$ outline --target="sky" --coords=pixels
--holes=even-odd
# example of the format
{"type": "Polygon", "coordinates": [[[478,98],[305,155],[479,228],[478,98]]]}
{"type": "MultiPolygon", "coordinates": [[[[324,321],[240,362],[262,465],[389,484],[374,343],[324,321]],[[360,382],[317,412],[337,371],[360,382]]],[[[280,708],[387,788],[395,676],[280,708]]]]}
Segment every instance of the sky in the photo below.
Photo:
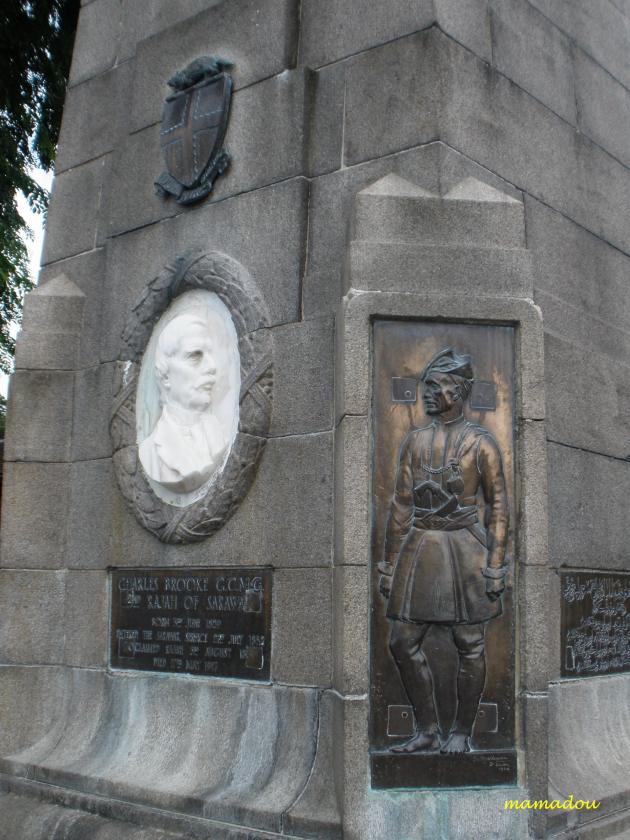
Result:
{"type": "MultiPolygon", "coordinates": [[[[23,195],[18,192],[17,199],[17,204],[20,213],[33,233],[33,239],[25,239],[29,258],[30,277],[36,282],[38,276],[44,235],[43,220],[42,215],[33,213],[23,195]]],[[[47,190],[51,189],[53,177],[52,172],[46,172],[42,170],[31,170],[30,174],[34,177],[37,182],[47,190]]],[[[0,373],[0,393],[6,397],[8,385],[8,375],[0,373]]],[[[19,332],[19,327],[16,323],[11,331],[14,336],[19,332]]]]}

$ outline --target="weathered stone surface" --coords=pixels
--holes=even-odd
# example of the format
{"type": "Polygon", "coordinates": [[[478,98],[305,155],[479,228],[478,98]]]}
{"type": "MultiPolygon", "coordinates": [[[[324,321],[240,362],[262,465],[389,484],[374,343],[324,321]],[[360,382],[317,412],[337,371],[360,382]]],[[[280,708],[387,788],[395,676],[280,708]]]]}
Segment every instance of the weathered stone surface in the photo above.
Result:
{"type": "Polygon", "coordinates": [[[72,571],[66,572],[65,583],[65,609],[63,624],[65,644],[64,649],[64,661],[66,665],[80,667],[106,667],[108,659],[108,630],[108,586],[107,573],[103,571],[72,571]]]}
{"type": "Polygon", "coordinates": [[[91,250],[97,246],[99,215],[106,158],[102,157],[60,174],[55,178],[50,203],[42,261],[45,264],[91,250]]]}
{"type": "Polygon", "coordinates": [[[55,162],[55,169],[57,174],[111,151],[122,136],[127,124],[129,108],[127,98],[133,68],[129,61],[105,73],[69,88],[65,100],[63,118],[59,142],[59,153],[55,162]]]}
{"type": "Polygon", "coordinates": [[[82,9],[75,38],[72,64],[70,72],[70,85],[75,84],[104,72],[113,66],[116,59],[120,29],[121,0],[93,0],[88,7],[82,9]]]}
{"type": "Polygon", "coordinates": [[[343,137],[345,89],[345,75],[346,69],[344,64],[335,64],[308,75],[310,114],[307,138],[308,142],[308,171],[311,177],[339,169],[341,162],[343,137]]]}
{"type": "Polygon", "coordinates": [[[271,429],[272,436],[331,430],[333,419],[333,319],[329,317],[276,327],[272,330],[275,357],[274,406],[271,429]]]}
{"type": "Polygon", "coordinates": [[[163,831],[152,827],[146,828],[118,820],[113,820],[43,801],[27,796],[2,792],[0,796],[0,807],[3,817],[0,833],[0,840],[50,840],[54,836],[68,838],[68,840],[94,840],[181,840],[182,834],[163,831]]]}
{"type": "Polygon", "coordinates": [[[0,561],[1,567],[31,569],[59,569],[65,565],[68,508],[70,496],[70,464],[57,464],[21,463],[6,463],[3,471],[2,520],[0,561]]]}
{"type": "Polygon", "coordinates": [[[161,271],[167,262],[188,249],[200,248],[207,252],[213,249],[235,256],[248,271],[261,290],[270,314],[270,325],[298,320],[300,316],[300,283],[306,236],[307,206],[307,183],[303,178],[293,180],[214,204],[210,204],[176,218],[114,239],[108,246],[102,341],[102,360],[110,361],[118,357],[121,336],[130,308],[144,285],[161,271]]]}
{"type": "Polygon", "coordinates": [[[335,566],[333,577],[334,641],[334,688],[341,694],[362,694],[368,690],[368,667],[369,655],[368,648],[369,630],[368,625],[369,603],[369,568],[365,566],[335,566]]]}
{"type": "Polygon", "coordinates": [[[96,367],[78,371],[75,375],[72,438],[72,461],[92,460],[112,456],[112,447],[109,432],[109,423],[113,390],[114,364],[103,364],[96,367]]]}
{"type": "Polygon", "coordinates": [[[133,564],[139,566],[163,565],[196,566],[271,565],[278,568],[291,567],[330,566],[332,553],[332,432],[269,439],[257,475],[249,492],[233,516],[219,531],[203,543],[162,547],[157,539],[142,528],[123,507],[119,493],[114,494],[113,556],[133,556],[133,564]]]}
{"type": "Polygon", "coordinates": [[[627,166],[630,166],[630,152],[626,139],[630,133],[630,91],[611,77],[601,66],[580,50],[575,50],[576,95],[580,129],[627,166]]]}
{"type": "MultiPolygon", "coordinates": [[[[66,670],[67,689],[53,727],[44,739],[2,760],[2,768],[18,777],[65,786],[87,793],[229,823],[279,832],[281,816],[295,801],[305,785],[313,765],[317,740],[317,691],[311,690],[248,686],[169,677],[111,674],[83,668],[66,670]]],[[[32,697],[32,703],[45,703],[45,698],[32,697]]]]}
{"type": "Polygon", "coordinates": [[[533,297],[533,278],[530,253],[524,249],[515,249],[397,244],[359,241],[350,243],[348,251],[348,271],[344,288],[406,292],[449,292],[454,295],[483,294],[516,297],[533,297]]]}
{"type": "Polygon", "coordinates": [[[576,111],[573,59],[570,40],[533,6],[520,0],[491,0],[490,7],[493,48],[493,62],[497,69],[560,116],[575,125],[577,120],[576,111]]]}
{"type": "MultiPolygon", "coordinates": [[[[522,720],[525,751],[527,789],[532,800],[543,800],[548,798],[548,757],[547,753],[548,735],[548,698],[546,694],[535,694],[527,693],[522,697],[523,709],[523,715],[522,720]]],[[[531,815],[533,832],[535,837],[544,837],[546,813],[537,812],[531,815]]]]}
{"type": "Polygon", "coordinates": [[[22,328],[16,343],[16,369],[25,369],[74,370],[78,361],[80,336],[82,331],[85,294],[63,274],[59,274],[45,285],[37,287],[26,296],[23,309],[22,328]]]}
{"type": "Polygon", "coordinates": [[[617,361],[612,363],[610,359],[579,344],[565,341],[547,333],[545,341],[547,411],[547,436],[553,442],[565,444],[625,460],[630,454],[630,367],[617,361]],[[593,399],[593,388],[597,389],[597,400],[593,399]]]}
{"type": "Polygon", "coordinates": [[[139,4],[133,0],[122,0],[122,15],[118,54],[118,62],[134,56],[138,42],[157,34],[180,22],[196,15],[212,7],[218,6],[224,0],[189,0],[184,4],[174,3],[170,0],[153,0],[149,3],[139,4]]]}
{"type": "Polygon", "coordinates": [[[573,448],[550,443],[548,449],[549,473],[549,550],[551,564],[576,567],[611,569],[627,569],[630,564],[630,549],[627,538],[626,500],[630,491],[630,463],[573,448]]]}
{"type": "Polygon", "coordinates": [[[312,834],[323,840],[342,840],[341,818],[339,804],[339,792],[340,784],[335,730],[339,713],[337,699],[331,692],[322,692],[319,701],[319,719],[316,756],[311,774],[304,790],[293,805],[283,817],[283,830],[302,835],[312,834]]]}
{"type": "Polygon", "coordinates": [[[166,83],[172,74],[200,56],[211,52],[234,63],[231,73],[236,88],[241,88],[280,73],[293,65],[297,34],[297,3],[293,0],[268,0],[263,11],[257,0],[237,0],[227,5],[219,4],[208,8],[193,19],[187,19],[138,44],[135,61],[136,70],[133,88],[132,127],[134,131],[157,122],[161,119],[163,101],[169,90],[166,83]],[[211,32],[211,50],[207,39],[211,32]]]}
{"type": "Polygon", "coordinates": [[[576,40],[582,48],[626,86],[630,86],[630,59],[627,46],[630,23],[614,4],[604,0],[533,0],[531,2],[563,31],[576,40]]]}
{"type": "MultiPolygon", "coordinates": [[[[593,317],[610,326],[630,331],[630,298],[627,294],[627,278],[630,271],[630,257],[550,208],[527,196],[526,201],[526,215],[529,246],[533,256],[537,287],[558,298],[562,303],[577,307],[589,318],[593,317]]],[[[545,311],[545,323],[549,321],[554,332],[560,332],[561,318],[551,318],[545,311]]],[[[579,326],[582,340],[591,340],[594,326],[592,322],[586,330],[579,326]]],[[[569,329],[576,316],[564,319],[564,330],[569,329]]],[[[602,346],[603,353],[608,351],[602,346]]]]}
{"type": "MultiPolygon", "coordinates": [[[[40,272],[37,288],[43,293],[44,287],[62,273],[84,293],[82,324],[77,352],[76,365],[79,368],[94,366],[100,361],[100,333],[103,320],[102,295],[105,276],[105,248],[101,248],[43,267],[40,272]]],[[[23,329],[27,328],[23,319],[23,329]]]]}
{"type": "Polygon", "coordinates": [[[332,678],[331,670],[332,648],[332,569],[295,568],[275,570],[273,584],[272,636],[272,653],[271,672],[273,681],[291,685],[330,686],[332,678]]]}
{"type": "Polygon", "coordinates": [[[71,372],[33,371],[16,371],[11,378],[4,453],[5,461],[69,461],[71,450],[72,416],[74,376],[71,372]]]}
{"type": "Polygon", "coordinates": [[[65,590],[65,571],[26,571],[1,569],[0,574],[0,663],[49,664],[63,663],[64,653],[64,635],[63,631],[65,590]]]}
{"type": "Polygon", "coordinates": [[[545,565],[548,561],[548,545],[547,522],[548,504],[547,481],[547,450],[545,424],[542,420],[526,420],[521,423],[520,434],[519,461],[518,476],[526,492],[520,496],[519,549],[519,562],[529,565],[545,565]]]}
{"type": "Polygon", "coordinates": [[[0,665],[0,706],[3,711],[0,721],[0,755],[6,755],[20,750],[38,741],[49,733],[56,724],[56,716],[63,705],[65,690],[61,667],[44,666],[0,665]],[[25,697],[29,699],[29,714],[24,714],[25,697]]]}
{"type": "Polygon", "coordinates": [[[369,559],[369,464],[370,452],[368,418],[359,416],[345,416],[335,430],[335,564],[340,565],[365,565],[369,559]]]}
{"type": "Polygon", "coordinates": [[[309,211],[309,248],[307,258],[307,270],[304,285],[304,313],[306,318],[335,308],[342,294],[341,280],[345,258],[346,243],[356,195],[361,189],[390,174],[394,174],[434,194],[445,194],[465,178],[474,177],[515,198],[520,198],[521,194],[505,182],[465,157],[440,143],[431,143],[424,146],[316,178],[312,181],[309,211]]]}
{"type": "Polygon", "coordinates": [[[436,21],[433,3],[426,0],[411,2],[407,0],[395,0],[387,4],[375,4],[366,0],[353,0],[349,3],[338,0],[307,0],[302,5],[301,27],[300,62],[314,68],[330,63],[409,33],[424,29],[436,21]]]}
{"type": "MultiPolygon", "coordinates": [[[[297,176],[305,171],[305,100],[308,94],[306,76],[301,70],[278,75],[235,93],[232,102],[229,122],[224,144],[233,161],[225,175],[217,181],[208,203],[297,176]]],[[[153,125],[128,136],[114,155],[109,218],[109,233],[116,235],[174,215],[196,213],[199,207],[187,207],[155,194],[154,182],[165,168],[160,146],[160,125],[153,125]]]]}
{"type": "Polygon", "coordinates": [[[441,30],[476,54],[485,61],[490,62],[492,58],[492,42],[491,37],[488,0],[469,0],[465,4],[455,0],[434,0],[437,22],[441,30]]]}
{"type": "Polygon", "coordinates": [[[394,174],[390,174],[360,191],[356,196],[353,218],[352,239],[370,242],[404,243],[424,245],[459,246],[511,249],[525,248],[524,208],[522,203],[473,178],[464,179],[441,198],[394,174]]]}
{"type": "MultiPolygon", "coordinates": [[[[442,112],[440,136],[448,143],[500,175],[604,238],[621,249],[630,250],[630,238],[627,227],[622,222],[630,211],[630,171],[529,95],[465,50],[439,33],[435,33],[436,53],[443,66],[449,68],[448,84],[442,95],[445,104],[442,112]]],[[[423,98],[422,84],[433,86],[432,79],[422,78],[417,96],[423,98]]]]}
{"type": "Polygon", "coordinates": [[[61,560],[67,568],[92,569],[102,569],[112,564],[111,546],[112,536],[112,495],[115,491],[113,481],[111,459],[104,459],[93,461],[81,461],[70,465],[70,502],[68,516],[67,548],[65,556],[61,560]]]}
{"type": "Polygon", "coordinates": [[[529,692],[546,691],[550,681],[560,676],[560,606],[561,600],[559,576],[555,570],[539,566],[521,567],[518,582],[518,607],[520,618],[520,648],[521,686],[529,692]]]}
{"type": "Polygon", "coordinates": [[[615,675],[589,679],[567,680],[552,684],[549,689],[549,796],[563,800],[573,793],[574,798],[605,800],[625,791],[630,773],[630,753],[628,738],[630,709],[627,701],[630,684],[630,675],[615,675]]]}
{"type": "Polygon", "coordinates": [[[440,135],[440,116],[445,87],[440,75],[444,62],[443,51],[444,41],[437,37],[432,29],[393,42],[359,55],[349,62],[346,77],[344,161],[348,166],[435,140],[440,135]],[[396,86],[382,84],[382,78],[397,78],[396,86]]]}

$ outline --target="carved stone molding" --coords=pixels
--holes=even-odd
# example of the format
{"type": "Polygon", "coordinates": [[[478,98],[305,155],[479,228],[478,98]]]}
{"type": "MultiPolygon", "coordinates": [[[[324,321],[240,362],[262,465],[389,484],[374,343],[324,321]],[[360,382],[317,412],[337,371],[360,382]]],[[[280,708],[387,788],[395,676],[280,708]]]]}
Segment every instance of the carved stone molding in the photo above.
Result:
{"type": "Polygon", "coordinates": [[[218,251],[177,258],[146,285],[134,306],[122,336],[122,345],[117,366],[110,429],[114,453],[113,460],[119,486],[130,508],[140,523],[164,542],[178,544],[199,541],[220,529],[233,513],[251,486],[267,439],[271,417],[273,376],[272,341],[267,310],[259,291],[247,272],[238,262],[218,251]],[[241,368],[240,408],[238,431],[224,469],[202,498],[185,507],[172,506],[158,498],[140,466],[136,430],[136,393],[142,358],[155,325],[174,299],[190,290],[205,290],[215,293],[230,311],[237,333],[241,368]]]}

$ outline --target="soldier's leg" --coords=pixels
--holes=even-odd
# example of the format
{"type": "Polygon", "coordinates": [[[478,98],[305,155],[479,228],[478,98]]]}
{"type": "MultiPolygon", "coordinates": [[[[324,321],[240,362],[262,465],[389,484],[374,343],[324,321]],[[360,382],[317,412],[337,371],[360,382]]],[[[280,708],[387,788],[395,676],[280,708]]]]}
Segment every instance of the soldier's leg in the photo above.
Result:
{"type": "Polygon", "coordinates": [[[453,625],[452,630],[453,638],[458,650],[459,662],[457,681],[457,694],[458,704],[456,718],[447,741],[442,749],[443,752],[464,752],[470,750],[470,738],[484,687],[486,675],[485,644],[485,623],[464,625],[453,625]]]}
{"type": "Polygon", "coordinates": [[[421,649],[422,643],[430,625],[425,623],[413,623],[393,621],[390,639],[390,649],[398,667],[402,681],[410,702],[413,707],[416,721],[416,731],[413,737],[405,743],[392,748],[395,752],[404,752],[430,751],[439,749],[438,726],[434,698],[432,675],[427,661],[421,649]]]}

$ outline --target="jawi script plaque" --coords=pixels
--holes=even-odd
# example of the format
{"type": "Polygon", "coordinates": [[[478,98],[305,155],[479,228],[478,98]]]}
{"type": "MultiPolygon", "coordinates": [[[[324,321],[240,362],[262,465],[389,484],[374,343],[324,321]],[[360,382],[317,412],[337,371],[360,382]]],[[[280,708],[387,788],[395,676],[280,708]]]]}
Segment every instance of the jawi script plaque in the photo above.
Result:
{"type": "Polygon", "coordinates": [[[514,535],[515,515],[514,438],[515,410],[514,327],[439,322],[375,320],[373,327],[373,421],[370,739],[372,786],[376,788],[452,787],[514,784],[516,780],[514,652],[514,535]]]}
{"type": "Polygon", "coordinates": [[[115,569],[111,573],[111,614],[110,647],[111,667],[118,668],[209,676],[234,677],[252,680],[268,680],[270,676],[272,571],[268,569],[143,569],[115,569]]]}

